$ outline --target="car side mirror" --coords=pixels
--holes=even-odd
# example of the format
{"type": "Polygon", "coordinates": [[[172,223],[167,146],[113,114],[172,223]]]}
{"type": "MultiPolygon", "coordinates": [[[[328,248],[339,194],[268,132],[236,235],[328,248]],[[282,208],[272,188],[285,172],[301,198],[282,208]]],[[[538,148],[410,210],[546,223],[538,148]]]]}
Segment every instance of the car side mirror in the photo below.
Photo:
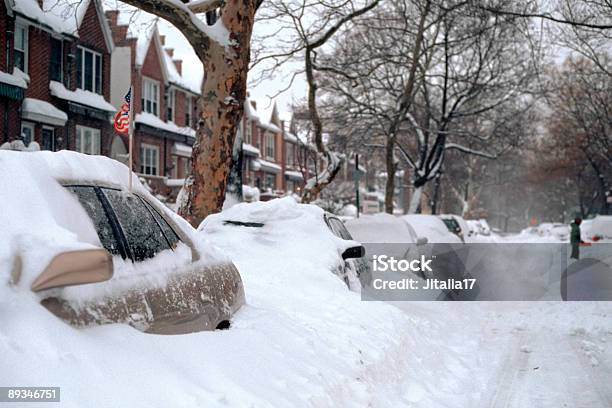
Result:
{"type": "Polygon", "coordinates": [[[112,257],[109,252],[103,249],[91,249],[87,250],[68,251],[56,255],[45,269],[36,279],[31,286],[31,290],[35,292],[52,288],[85,284],[101,282],[109,280],[113,275],[113,268],[112,257]]]}
{"type": "Polygon", "coordinates": [[[348,259],[359,258],[363,257],[365,254],[365,248],[361,245],[357,246],[356,246],[348,248],[343,252],[342,257],[344,260],[348,259]]]}
{"type": "Polygon", "coordinates": [[[428,238],[426,237],[420,236],[422,237],[418,237],[416,241],[416,245],[420,245],[418,246],[424,245],[428,243],[428,238]]]}

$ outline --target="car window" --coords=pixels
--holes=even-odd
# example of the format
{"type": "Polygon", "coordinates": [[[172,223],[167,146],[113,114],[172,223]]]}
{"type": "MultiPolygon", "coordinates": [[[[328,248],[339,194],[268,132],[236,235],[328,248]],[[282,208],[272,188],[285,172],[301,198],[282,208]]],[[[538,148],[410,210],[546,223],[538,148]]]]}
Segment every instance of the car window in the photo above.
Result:
{"type": "Polygon", "coordinates": [[[155,219],[158,223],[162,230],[171,247],[175,248],[179,240],[179,238],[173,229],[155,208],[145,200],[141,198],[141,199],[145,204],[152,214],[155,219]]]}
{"type": "Polygon", "coordinates": [[[344,225],[339,219],[330,217],[328,220],[329,225],[335,235],[346,240],[353,240],[352,236],[350,234],[344,225]]]}
{"type": "Polygon", "coordinates": [[[449,231],[455,233],[460,232],[461,229],[458,223],[455,219],[447,218],[443,218],[442,220],[449,231]]]}
{"type": "Polygon", "coordinates": [[[137,196],[123,191],[104,188],[102,190],[109,201],[118,219],[128,244],[131,249],[134,261],[138,262],[154,256],[164,250],[171,248],[158,224],[151,213],[137,196]]]}
{"type": "Polygon", "coordinates": [[[83,186],[67,186],[68,189],[74,193],[85,210],[93,222],[101,243],[106,250],[112,254],[120,254],[124,256],[121,252],[118,240],[114,233],[109,217],[98,197],[96,192],[93,187],[83,186]]]}

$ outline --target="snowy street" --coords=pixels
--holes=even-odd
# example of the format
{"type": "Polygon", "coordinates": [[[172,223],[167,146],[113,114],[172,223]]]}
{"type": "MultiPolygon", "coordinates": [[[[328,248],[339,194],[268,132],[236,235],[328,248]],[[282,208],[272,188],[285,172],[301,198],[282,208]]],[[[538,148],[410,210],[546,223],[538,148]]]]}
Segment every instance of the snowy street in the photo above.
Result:
{"type": "Polygon", "coordinates": [[[0,3],[0,118],[0,408],[545,408],[612,408],[612,0],[7,0],[0,3]]]}
{"type": "Polygon", "coordinates": [[[397,302],[397,306],[413,319],[419,318],[435,322],[427,346],[411,364],[406,396],[407,406],[424,407],[463,407],[467,406],[492,407],[608,407],[612,405],[612,392],[609,386],[609,379],[612,375],[612,348],[612,326],[610,322],[612,307],[611,303],[487,302],[452,304],[444,303],[417,303],[397,302]]]}

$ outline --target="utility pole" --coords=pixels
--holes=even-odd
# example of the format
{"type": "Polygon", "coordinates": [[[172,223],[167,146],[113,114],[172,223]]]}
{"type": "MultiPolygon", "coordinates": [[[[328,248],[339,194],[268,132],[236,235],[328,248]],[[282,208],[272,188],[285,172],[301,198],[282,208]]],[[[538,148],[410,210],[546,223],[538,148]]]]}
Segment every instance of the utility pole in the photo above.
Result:
{"type": "Polygon", "coordinates": [[[359,167],[359,154],[355,154],[355,164],[354,179],[356,196],[357,218],[359,218],[360,210],[360,203],[359,182],[361,177],[361,173],[359,167]]]}

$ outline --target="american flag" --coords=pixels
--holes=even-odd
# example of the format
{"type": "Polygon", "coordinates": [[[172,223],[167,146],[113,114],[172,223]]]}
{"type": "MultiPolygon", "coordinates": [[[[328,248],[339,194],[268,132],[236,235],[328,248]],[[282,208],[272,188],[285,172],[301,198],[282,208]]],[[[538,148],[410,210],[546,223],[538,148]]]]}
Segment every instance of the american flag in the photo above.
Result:
{"type": "Polygon", "coordinates": [[[131,88],[125,96],[124,101],[119,112],[117,114],[114,123],[114,127],[117,132],[124,134],[128,134],[130,125],[130,112],[131,88]]]}

